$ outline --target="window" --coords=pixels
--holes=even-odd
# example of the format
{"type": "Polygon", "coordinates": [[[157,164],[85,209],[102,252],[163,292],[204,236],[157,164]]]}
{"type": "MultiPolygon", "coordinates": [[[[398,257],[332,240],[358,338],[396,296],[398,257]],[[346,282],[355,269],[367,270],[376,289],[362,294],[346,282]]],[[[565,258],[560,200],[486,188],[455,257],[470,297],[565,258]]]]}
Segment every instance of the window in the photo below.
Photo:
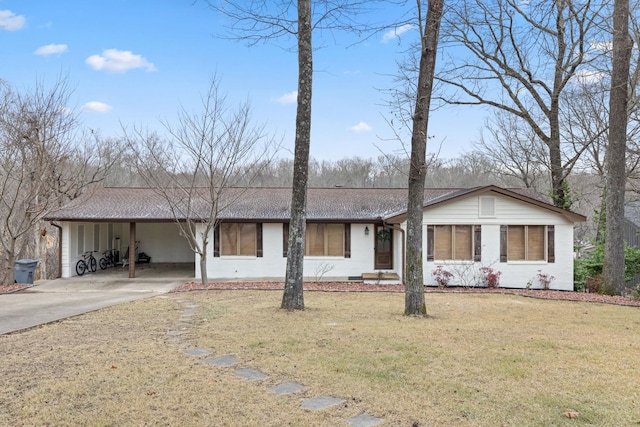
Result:
{"type": "Polygon", "coordinates": [[[437,225],[435,228],[435,251],[434,255],[436,260],[472,260],[472,225],[437,225]]]}
{"type": "Polygon", "coordinates": [[[256,223],[223,223],[220,225],[221,253],[224,256],[256,256],[257,242],[256,227],[256,223]]]}
{"type": "Polygon", "coordinates": [[[469,261],[481,261],[481,225],[427,225],[427,261],[442,260],[469,261]]]}
{"type": "Polygon", "coordinates": [[[510,225],[506,226],[501,226],[501,262],[512,261],[543,261],[554,262],[553,247],[554,230],[552,226],[536,225],[510,225]]]}
{"type": "MultiPolygon", "coordinates": [[[[351,258],[351,224],[334,224],[306,223],[305,255],[314,256],[342,256],[345,258],[351,258]]],[[[283,251],[282,256],[287,257],[289,234],[289,223],[283,223],[282,235],[283,239],[282,245],[283,251]]]]}
{"type": "Polygon", "coordinates": [[[305,255],[310,256],[344,256],[344,244],[345,228],[344,224],[309,223],[306,228],[306,236],[305,255]]]}

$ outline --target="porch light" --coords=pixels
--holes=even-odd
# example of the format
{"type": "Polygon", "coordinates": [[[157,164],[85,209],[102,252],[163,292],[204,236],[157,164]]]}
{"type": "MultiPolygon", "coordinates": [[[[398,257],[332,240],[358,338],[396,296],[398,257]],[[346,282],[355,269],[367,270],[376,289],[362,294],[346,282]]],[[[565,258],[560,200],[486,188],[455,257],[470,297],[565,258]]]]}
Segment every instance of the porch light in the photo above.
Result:
{"type": "Polygon", "coordinates": [[[370,235],[369,234],[369,229],[367,225],[364,230],[365,237],[366,236],[370,235]]]}

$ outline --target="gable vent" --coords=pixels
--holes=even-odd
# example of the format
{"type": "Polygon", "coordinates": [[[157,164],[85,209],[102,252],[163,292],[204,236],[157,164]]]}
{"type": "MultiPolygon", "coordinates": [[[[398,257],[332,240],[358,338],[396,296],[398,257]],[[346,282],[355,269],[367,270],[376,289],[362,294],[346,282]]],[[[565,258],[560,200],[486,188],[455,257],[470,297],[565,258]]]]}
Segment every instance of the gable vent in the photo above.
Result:
{"type": "Polygon", "coordinates": [[[479,217],[496,217],[495,208],[495,197],[491,196],[480,196],[479,199],[479,217]]]}

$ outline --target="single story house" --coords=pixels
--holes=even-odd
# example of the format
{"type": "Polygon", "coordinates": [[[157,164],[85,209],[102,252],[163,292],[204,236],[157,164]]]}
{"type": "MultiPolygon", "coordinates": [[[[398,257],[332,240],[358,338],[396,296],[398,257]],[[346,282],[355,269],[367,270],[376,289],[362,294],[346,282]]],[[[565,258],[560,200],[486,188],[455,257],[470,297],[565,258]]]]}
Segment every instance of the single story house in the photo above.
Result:
{"type": "MultiPolygon", "coordinates": [[[[424,193],[423,249],[425,285],[437,285],[432,272],[439,267],[454,274],[448,285],[480,286],[480,269],[487,266],[500,273],[499,286],[513,288],[543,288],[545,279],[552,289],[573,290],[573,224],[587,220],[583,215],[555,207],[544,197],[530,189],[505,189],[494,185],[464,189],[426,189],[424,193]]],[[[304,271],[306,280],[360,280],[402,282],[404,276],[407,189],[333,188],[310,188],[308,192],[306,248],[304,271]]],[[[179,230],[165,200],[150,188],[98,188],[50,215],[49,219],[61,227],[61,251],[62,277],[75,276],[75,264],[85,251],[115,249],[123,256],[132,241],[155,262],[193,262],[195,278],[201,277],[199,260],[179,230]]],[[[290,211],[291,188],[234,188],[226,190],[231,203],[218,213],[219,223],[210,239],[206,274],[211,281],[232,280],[284,280],[290,211]]]]}

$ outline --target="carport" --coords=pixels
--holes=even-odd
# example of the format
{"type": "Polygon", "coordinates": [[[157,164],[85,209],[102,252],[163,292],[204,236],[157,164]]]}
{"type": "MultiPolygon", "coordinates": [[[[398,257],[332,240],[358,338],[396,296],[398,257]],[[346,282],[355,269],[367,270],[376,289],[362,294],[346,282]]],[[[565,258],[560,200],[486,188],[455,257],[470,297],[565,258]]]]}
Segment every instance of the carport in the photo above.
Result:
{"type": "Polygon", "coordinates": [[[84,253],[92,251],[98,260],[107,249],[117,251],[119,262],[114,270],[127,271],[127,278],[136,278],[142,270],[146,274],[161,274],[164,269],[152,268],[156,264],[181,265],[180,271],[190,265],[190,277],[194,277],[196,256],[183,236],[165,200],[150,189],[110,188],[107,193],[103,188],[97,188],[46,217],[60,230],[59,249],[61,277],[68,278],[76,275],[75,266],[84,253]],[[140,252],[151,257],[149,264],[135,263],[140,252]],[[123,268],[123,258],[128,251],[127,268],[123,268]]]}

